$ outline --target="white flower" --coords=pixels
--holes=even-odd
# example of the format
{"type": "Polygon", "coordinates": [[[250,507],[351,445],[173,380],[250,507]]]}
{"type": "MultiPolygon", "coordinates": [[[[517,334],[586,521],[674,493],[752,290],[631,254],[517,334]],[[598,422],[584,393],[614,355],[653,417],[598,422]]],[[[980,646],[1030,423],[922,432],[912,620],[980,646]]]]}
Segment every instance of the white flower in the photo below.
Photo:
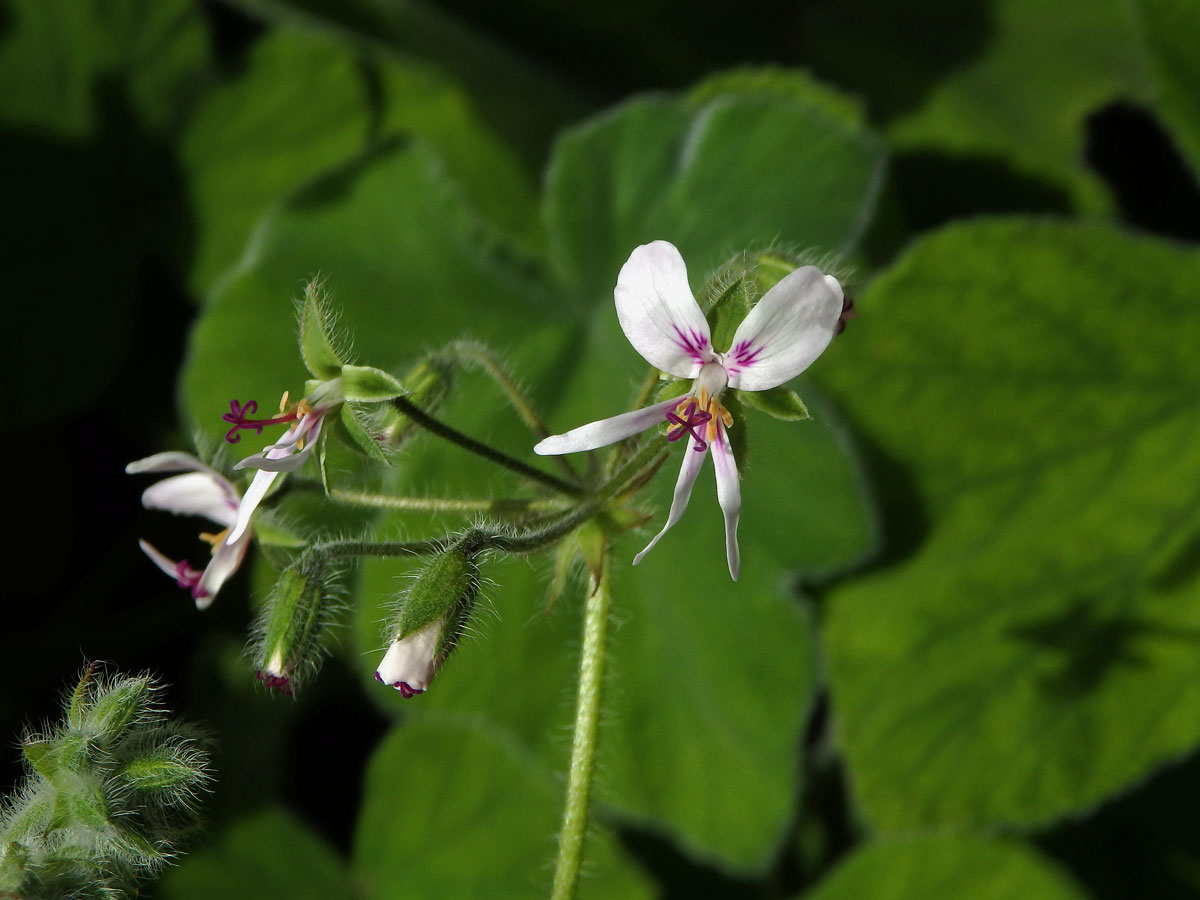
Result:
{"type": "MultiPolygon", "coordinates": [[[[180,452],[164,452],[129,464],[125,469],[128,474],[179,472],[183,473],[162,479],[143,492],[142,503],[146,509],[159,509],[178,514],[202,516],[222,527],[223,531],[215,535],[201,534],[212,546],[211,558],[203,571],[193,568],[186,559],[176,562],[163,554],[147,541],[140,540],[139,545],[149,558],[182,587],[190,590],[199,610],[208,607],[219,589],[241,564],[249,544],[249,533],[234,537],[231,530],[246,503],[231,483],[218,472],[189,454],[180,452]]],[[[246,509],[247,520],[252,509],[246,509]]]]}
{"type": "Polygon", "coordinates": [[[660,240],[636,248],[620,272],[614,295],[619,322],[630,343],[650,364],[673,376],[695,379],[689,394],[545,438],[533,450],[545,456],[590,450],[619,441],[662,422],[669,425],[668,439],[674,441],[686,435],[696,442],[685,452],[666,525],[634,559],[635,566],[683,515],[704,460],[711,448],[715,467],[718,501],[724,514],[728,568],[735,581],[741,564],[736,536],[741,506],[739,476],[726,432],[734,420],[719,400],[725,390],[762,391],[781,385],[805,370],[826,348],[836,332],[843,307],[843,291],[837,280],[811,265],[798,268],[769,289],[736,329],[730,348],[722,353],[712,348],[709,325],[690,291],[685,263],[675,246],[660,240]]]}
{"type": "Polygon", "coordinates": [[[376,671],[375,676],[377,680],[396,689],[406,698],[422,693],[427,689],[438,668],[437,652],[444,621],[440,617],[420,630],[393,641],[376,671]]]}

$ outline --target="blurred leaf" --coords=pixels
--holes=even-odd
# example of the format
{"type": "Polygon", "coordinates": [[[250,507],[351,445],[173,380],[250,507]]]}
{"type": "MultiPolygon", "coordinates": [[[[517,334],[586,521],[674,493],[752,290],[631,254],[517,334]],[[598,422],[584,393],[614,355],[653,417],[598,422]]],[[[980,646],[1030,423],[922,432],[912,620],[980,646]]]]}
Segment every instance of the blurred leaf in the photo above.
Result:
{"type": "Polygon", "coordinates": [[[696,101],[665,96],[638,98],[567,133],[558,144],[548,175],[544,211],[551,258],[562,278],[588,301],[609,297],[617,271],[635,246],[658,238],[676,243],[697,277],[726,260],[733,252],[782,240],[827,251],[848,251],[867,223],[882,174],[883,151],[874,136],[852,120],[844,100],[826,88],[782,72],[752,78],[745,72],[699,86],[696,101]]]}
{"type": "Polygon", "coordinates": [[[278,29],[256,42],[241,74],[208,93],[184,134],[181,147],[182,166],[187,173],[197,225],[197,240],[191,280],[193,289],[200,294],[212,286],[217,276],[237,261],[256,223],[268,210],[301,185],[362,149],[368,136],[369,110],[365,84],[355,57],[329,42],[296,30],[278,29]]]}
{"type": "MultiPolygon", "coordinates": [[[[1106,104],[1146,94],[1147,73],[1135,39],[1131,12],[1123,0],[1055,4],[1051,10],[1040,0],[952,0],[923,4],[894,4],[884,0],[854,0],[820,5],[805,19],[808,49],[820,72],[876,101],[878,113],[887,121],[886,133],[900,157],[915,155],[919,186],[934,200],[939,192],[962,189],[945,177],[965,167],[974,169],[976,180],[1000,177],[1004,167],[1010,169],[994,195],[982,199],[1000,204],[1018,188],[1044,203],[1054,189],[1068,191],[1073,206],[1086,211],[1107,211],[1112,204],[1104,185],[1084,164],[1084,119],[1106,104]],[[938,158],[927,167],[920,164],[929,153],[938,158]]],[[[967,190],[983,190],[964,178],[967,190]]]]}
{"type": "Polygon", "coordinates": [[[350,48],[370,54],[382,51],[393,56],[400,65],[431,64],[448,73],[466,88],[479,105],[483,117],[530,165],[540,165],[553,134],[564,124],[586,111],[586,105],[557,77],[538,68],[510,50],[462,24],[433,5],[409,0],[230,0],[239,9],[274,22],[318,27],[350,48]]]}
{"type": "Polygon", "coordinates": [[[177,124],[197,85],[197,77],[207,63],[208,47],[203,15],[193,0],[109,0],[103,4],[86,0],[9,0],[4,5],[6,30],[0,36],[0,97],[0,120],[21,129],[79,139],[94,133],[101,108],[97,95],[115,89],[122,90],[146,127],[157,132],[177,124]]]}
{"type": "MultiPolygon", "coordinates": [[[[549,894],[561,807],[561,784],[518,747],[490,729],[426,720],[396,726],[374,754],[367,772],[364,803],[355,843],[355,870],[366,900],[423,900],[429,898],[529,897],[549,894]]],[[[610,831],[594,822],[588,846],[588,860],[579,891],[579,898],[648,898],[654,896],[650,880],[619,853],[610,831]]]]}
{"type": "Polygon", "coordinates": [[[830,600],[828,644],[838,731],[867,820],[884,831],[1005,823],[1033,825],[1089,808],[1200,741],[1200,455],[1197,451],[1200,320],[1193,314],[1200,285],[1200,253],[1104,228],[1015,219],[952,227],[923,240],[872,286],[851,340],[839,339],[817,371],[834,386],[895,478],[901,465],[911,470],[913,496],[891,514],[895,538],[911,538],[925,515],[933,522],[913,559],[839,589],[830,600]]]}
{"type": "Polygon", "coordinates": [[[283,809],[275,807],[245,816],[222,828],[216,840],[184,857],[178,866],[168,869],[157,886],[156,895],[163,900],[209,900],[216,898],[270,900],[351,900],[360,896],[349,879],[345,861],[321,838],[283,809]]]}
{"type": "Polygon", "coordinates": [[[1195,51],[1196,35],[1200,33],[1200,4],[1193,0],[1135,0],[1133,5],[1139,14],[1141,29],[1150,57],[1153,73],[1157,106],[1167,121],[1182,152],[1190,162],[1194,174],[1200,179],[1200,58],[1195,51]]]}
{"type": "Polygon", "coordinates": [[[1071,879],[1033,851],[1018,842],[974,837],[953,837],[948,836],[869,844],[857,850],[844,860],[814,889],[804,894],[805,900],[856,900],[867,897],[877,900],[926,900],[930,898],[964,897],[973,900],[1084,900],[1087,896],[1071,879]]]}

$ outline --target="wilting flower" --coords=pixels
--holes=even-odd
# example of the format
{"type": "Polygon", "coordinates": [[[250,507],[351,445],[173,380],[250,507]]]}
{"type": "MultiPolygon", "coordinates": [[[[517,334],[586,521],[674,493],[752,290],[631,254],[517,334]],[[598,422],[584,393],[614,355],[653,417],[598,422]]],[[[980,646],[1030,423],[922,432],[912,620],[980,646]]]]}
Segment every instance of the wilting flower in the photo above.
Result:
{"type": "Polygon", "coordinates": [[[304,464],[317,445],[325,416],[343,402],[339,379],[322,383],[311,395],[288,408],[286,393],[280,404],[280,415],[271,418],[255,420],[246,417],[257,411],[257,403],[253,399],[242,405],[236,399],[231,401],[231,411],[221,417],[233,426],[226,434],[226,442],[233,443],[240,441],[240,430],[253,430],[260,435],[265,426],[291,423],[282,438],[262,451],[236,463],[234,469],[253,468],[258,470],[246,492],[242,506],[231,529],[231,539],[238,540],[245,534],[253,511],[262,500],[279,474],[296,470],[304,464]]]}
{"type": "Polygon", "coordinates": [[[208,519],[224,529],[216,534],[201,533],[201,537],[213,546],[211,558],[203,570],[195,569],[187,560],[173,561],[144,539],[139,541],[140,547],[155,564],[191,592],[199,610],[209,606],[218,590],[241,564],[249,544],[249,532],[234,536],[231,531],[244,507],[247,522],[252,511],[228,479],[190,454],[179,452],[164,452],[130,463],[125,470],[130,474],[180,472],[155,483],[143,492],[142,501],[145,508],[164,510],[175,514],[198,515],[208,519]]]}
{"type": "Polygon", "coordinates": [[[420,630],[392,642],[374,674],[377,680],[396,689],[406,698],[422,693],[427,689],[437,671],[440,645],[444,619],[437,619],[420,630]]]}
{"type": "Polygon", "coordinates": [[[637,247],[620,271],[614,295],[619,322],[630,343],[650,364],[673,376],[695,379],[688,394],[545,438],[533,450],[545,456],[590,450],[617,442],[660,423],[666,423],[671,442],[686,436],[693,441],[692,452],[685,452],[666,525],[634,559],[635,566],[685,512],[696,478],[711,447],[715,467],[718,501],[724,514],[728,568],[736,581],[740,564],[737,531],[741,505],[739,477],[726,430],[734,424],[730,411],[719,402],[724,390],[762,391],[777,387],[803,372],[826,348],[836,332],[843,307],[843,290],[836,279],[809,265],[794,270],[767,291],[736,329],[729,349],[722,352],[712,348],[710,328],[689,287],[685,263],[674,245],[658,241],[637,247]]]}

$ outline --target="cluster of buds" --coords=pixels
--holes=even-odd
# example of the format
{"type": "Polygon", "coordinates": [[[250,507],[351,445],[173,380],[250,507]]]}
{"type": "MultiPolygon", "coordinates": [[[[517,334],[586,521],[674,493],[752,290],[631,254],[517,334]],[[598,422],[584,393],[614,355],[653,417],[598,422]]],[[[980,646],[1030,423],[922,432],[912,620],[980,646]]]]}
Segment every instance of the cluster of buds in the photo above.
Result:
{"type": "Polygon", "coordinates": [[[212,778],[204,739],[193,729],[172,719],[155,697],[161,690],[149,676],[106,675],[90,665],[68,698],[64,719],[44,733],[26,735],[21,746],[30,773],[0,808],[0,896],[39,897],[121,898],[135,896],[137,883],[166,865],[198,825],[198,805],[212,778]]]}

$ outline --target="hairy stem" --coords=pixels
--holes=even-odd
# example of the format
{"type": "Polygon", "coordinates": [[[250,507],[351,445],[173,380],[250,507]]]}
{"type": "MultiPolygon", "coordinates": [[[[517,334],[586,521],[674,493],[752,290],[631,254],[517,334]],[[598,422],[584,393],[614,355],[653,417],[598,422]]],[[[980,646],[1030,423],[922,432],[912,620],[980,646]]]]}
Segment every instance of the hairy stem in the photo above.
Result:
{"type": "Polygon", "coordinates": [[[571,900],[576,894],[587,828],[598,731],[599,712],[603,688],[607,630],[611,597],[609,578],[609,566],[606,550],[599,575],[586,602],[583,637],[580,659],[578,695],[571,758],[551,900],[571,900]]]}
{"type": "Polygon", "coordinates": [[[404,397],[396,397],[391,401],[395,408],[429,431],[444,439],[527,478],[568,496],[581,496],[586,492],[579,485],[570,483],[531,466],[461,433],[425,412],[404,397]]]}
{"type": "Polygon", "coordinates": [[[400,496],[339,489],[331,489],[327,495],[336,502],[367,507],[428,512],[488,512],[502,514],[530,512],[535,513],[560,510],[566,501],[555,499],[471,499],[400,496]]]}

